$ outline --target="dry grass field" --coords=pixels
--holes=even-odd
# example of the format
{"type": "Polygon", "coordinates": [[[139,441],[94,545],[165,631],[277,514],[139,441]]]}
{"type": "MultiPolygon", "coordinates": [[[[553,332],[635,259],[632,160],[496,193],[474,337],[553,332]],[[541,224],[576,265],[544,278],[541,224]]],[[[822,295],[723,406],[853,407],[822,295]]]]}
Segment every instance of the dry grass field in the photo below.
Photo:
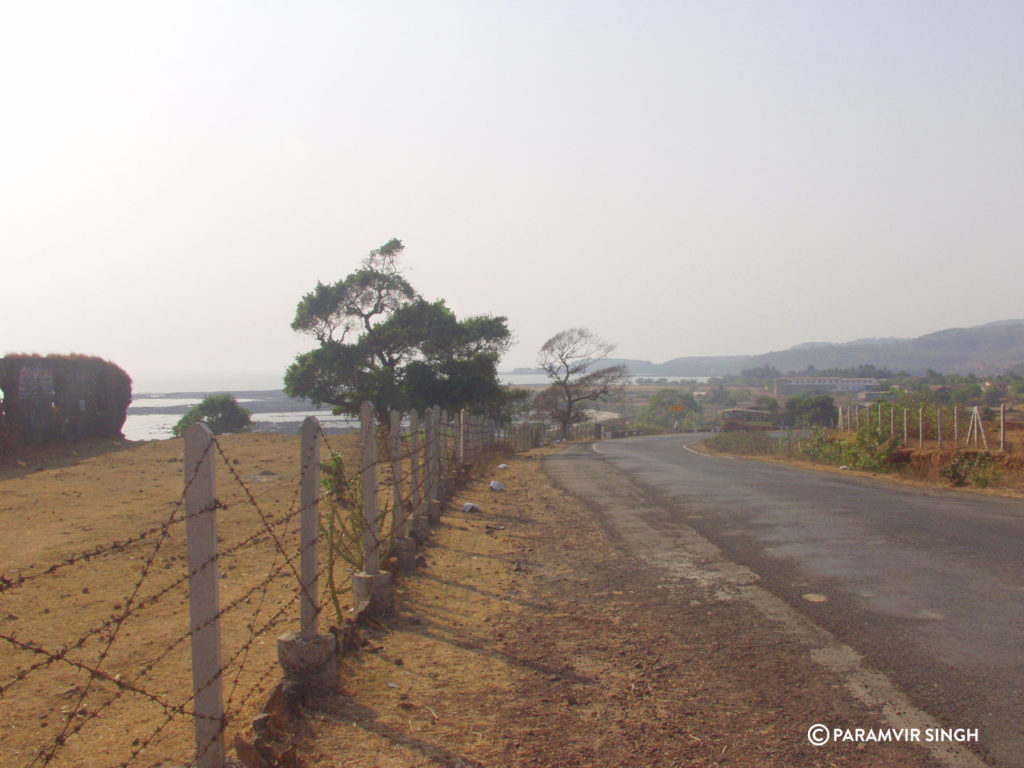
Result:
{"type": "MultiPolygon", "coordinates": [[[[191,681],[183,495],[183,440],[136,443],[94,441],[32,454],[0,470],[0,574],[5,580],[0,598],[0,725],[0,762],[9,766],[38,765],[68,766],[180,764],[193,750],[190,711],[191,681]]],[[[218,531],[220,558],[224,687],[229,716],[239,723],[257,712],[265,691],[277,682],[276,636],[297,628],[296,577],[273,541],[275,535],[298,550],[296,509],[299,471],[299,438],[260,433],[219,437],[222,454],[217,457],[218,531]],[[260,516],[271,519],[272,537],[260,516]]],[[[337,451],[350,451],[354,443],[338,438],[337,451]]]]}

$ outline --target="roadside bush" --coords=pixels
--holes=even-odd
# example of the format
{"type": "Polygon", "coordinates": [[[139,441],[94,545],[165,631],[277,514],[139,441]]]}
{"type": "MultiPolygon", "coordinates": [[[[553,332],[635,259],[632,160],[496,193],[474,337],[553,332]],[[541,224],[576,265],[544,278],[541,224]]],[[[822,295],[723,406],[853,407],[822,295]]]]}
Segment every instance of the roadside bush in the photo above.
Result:
{"type": "Polygon", "coordinates": [[[776,443],[771,437],[762,432],[721,432],[702,442],[710,451],[725,452],[754,455],[773,455],[776,451],[776,443]]]}
{"type": "Polygon", "coordinates": [[[202,421],[215,434],[235,433],[245,431],[250,425],[251,411],[241,407],[233,396],[229,394],[207,396],[198,404],[190,409],[177,423],[172,430],[174,436],[181,437],[192,424],[202,421]]]}
{"type": "Polygon", "coordinates": [[[988,452],[974,453],[967,453],[957,450],[948,466],[940,470],[940,474],[949,480],[952,486],[961,487],[972,483],[977,487],[988,487],[997,479],[999,466],[998,459],[988,452]]]}

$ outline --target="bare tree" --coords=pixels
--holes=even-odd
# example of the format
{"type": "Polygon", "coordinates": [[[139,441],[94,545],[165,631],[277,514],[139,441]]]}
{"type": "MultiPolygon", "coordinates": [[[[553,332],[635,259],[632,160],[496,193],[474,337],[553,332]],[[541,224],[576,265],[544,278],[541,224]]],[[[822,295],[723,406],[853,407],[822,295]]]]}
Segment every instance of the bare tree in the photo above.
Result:
{"type": "Polygon", "coordinates": [[[551,386],[539,394],[535,401],[536,409],[562,425],[563,437],[567,437],[569,425],[587,420],[582,406],[587,403],[594,403],[606,400],[617,392],[626,374],[626,367],[621,365],[598,367],[616,347],[583,328],[571,328],[560,332],[545,342],[538,355],[538,364],[552,381],[551,386]]]}

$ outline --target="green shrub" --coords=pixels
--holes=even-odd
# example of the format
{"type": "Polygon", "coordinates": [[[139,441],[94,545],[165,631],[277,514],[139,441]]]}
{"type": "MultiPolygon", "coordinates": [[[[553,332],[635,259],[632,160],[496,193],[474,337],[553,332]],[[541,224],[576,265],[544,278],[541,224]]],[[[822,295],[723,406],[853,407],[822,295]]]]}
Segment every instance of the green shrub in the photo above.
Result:
{"type": "Polygon", "coordinates": [[[957,450],[948,466],[940,470],[940,474],[950,480],[952,486],[961,487],[972,483],[977,487],[988,487],[997,479],[999,465],[998,460],[990,452],[972,453],[967,453],[957,450]]]}
{"type": "Polygon", "coordinates": [[[192,424],[199,422],[205,423],[214,434],[221,434],[245,431],[250,425],[251,411],[241,407],[233,396],[229,394],[220,394],[206,397],[200,403],[193,407],[177,422],[172,431],[175,437],[181,437],[192,424]]]}

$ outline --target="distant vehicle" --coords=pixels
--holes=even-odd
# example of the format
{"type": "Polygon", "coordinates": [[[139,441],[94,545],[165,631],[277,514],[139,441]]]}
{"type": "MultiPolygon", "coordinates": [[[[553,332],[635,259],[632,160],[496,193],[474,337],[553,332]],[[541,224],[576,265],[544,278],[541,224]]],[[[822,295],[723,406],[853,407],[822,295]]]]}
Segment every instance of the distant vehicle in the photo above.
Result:
{"type": "Polygon", "coordinates": [[[725,409],[722,414],[721,431],[767,431],[773,429],[772,416],[769,411],[750,409],[725,409]]]}

